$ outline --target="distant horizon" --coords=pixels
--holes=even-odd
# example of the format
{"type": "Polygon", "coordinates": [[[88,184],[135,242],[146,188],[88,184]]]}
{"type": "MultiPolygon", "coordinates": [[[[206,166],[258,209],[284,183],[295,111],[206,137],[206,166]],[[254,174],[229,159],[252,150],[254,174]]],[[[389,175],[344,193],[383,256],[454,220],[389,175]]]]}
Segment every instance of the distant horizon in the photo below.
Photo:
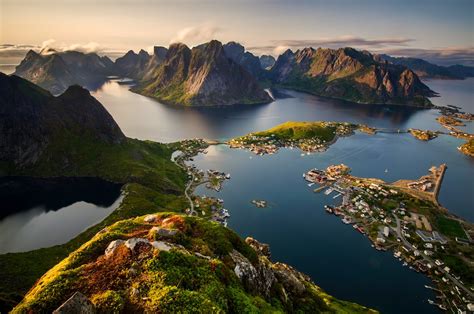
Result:
{"type": "Polygon", "coordinates": [[[45,0],[40,2],[31,0],[1,0],[0,5],[0,63],[16,63],[7,60],[20,60],[30,48],[52,47],[61,50],[74,50],[97,53],[115,58],[129,50],[149,49],[154,45],[167,47],[171,43],[179,41],[191,46],[214,39],[224,42],[235,41],[240,43],[255,55],[268,54],[276,56],[289,48],[293,50],[305,47],[341,48],[347,46],[376,53],[386,53],[390,55],[420,58],[439,65],[450,65],[455,64],[474,65],[474,1],[464,0],[375,1],[371,0],[350,1],[346,0],[297,0],[293,1],[273,0],[250,1],[246,0],[202,0],[155,0],[117,0],[45,0]]]}
{"type": "Polygon", "coordinates": [[[356,47],[348,46],[333,47],[325,46],[309,46],[298,48],[288,48],[278,54],[272,53],[259,53],[251,50],[242,43],[232,40],[225,42],[223,42],[217,39],[210,39],[210,40],[192,45],[189,45],[183,42],[175,42],[168,45],[156,45],[144,48],[131,49],[120,51],[89,51],[85,50],[81,47],[73,48],[75,47],[68,47],[64,48],[51,46],[44,46],[24,45],[23,50],[14,52],[10,56],[4,52],[2,53],[1,47],[16,46],[12,44],[0,44],[0,66],[15,66],[19,64],[30,50],[32,50],[40,54],[42,51],[50,49],[54,53],[62,53],[70,51],[75,51],[87,54],[90,53],[95,53],[100,56],[107,56],[113,61],[123,56],[130,51],[138,54],[142,50],[146,51],[149,55],[153,55],[153,47],[162,47],[169,48],[170,45],[177,43],[181,43],[191,48],[201,45],[213,40],[219,41],[223,44],[234,42],[244,46],[245,50],[250,52],[256,56],[269,55],[273,56],[276,59],[287,50],[291,50],[293,52],[306,48],[319,49],[336,49],[352,48],[361,51],[367,51],[373,54],[386,54],[395,57],[417,58],[422,59],[436,65],[444,66],[457,65],[474,66],[474,63],[463,64],[458,62],[441,62],[431,61],[429,57],[406,55],[380,51],[374,51],[367,49],[360,49],[356,47]]]}

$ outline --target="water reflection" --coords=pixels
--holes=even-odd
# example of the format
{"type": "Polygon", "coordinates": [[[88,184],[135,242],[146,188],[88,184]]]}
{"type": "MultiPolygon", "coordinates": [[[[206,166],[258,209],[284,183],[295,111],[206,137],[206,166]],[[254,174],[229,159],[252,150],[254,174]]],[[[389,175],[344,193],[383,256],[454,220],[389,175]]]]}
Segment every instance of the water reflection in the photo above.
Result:
{"type": "Polygon", "coordinates": [[[78,178],[72,179],[62,178],[54,179],[20,178],[9,177],[0,179],[0,198],[2,202],[0,217],[0,253],[26,251],[42,247],[46,247],[66,242],[88,227],[99,222],[113,211],[120,203],[120,185],[115,184],[91,178],[78,178]]]}
{"type": "Polygon", "coordinates": [[[435,120],[437,112],[433,110],[427,110],[401,106],[387,106],[356,104],[344,101],[324,98],[288,90],[281,90],[284,96],[269,104],[255,105],[241,105],[217,107],[188,107],[164,105],[153,99],[130,92],[128,85],[118,84],[117,80],[112,80],[107,82],[92,94],[103,104],[116,120],[126,135],[136,138],[168,142],[197,137],[216,139],[226,139],[255,131],[269,128],[277,124],[292,120],[298,121],[313,120],[344,121],[356,123],[362,123],[383,128],[397,128],[404,129],[412,127],[421,128],[442,129],[435,120]]]}

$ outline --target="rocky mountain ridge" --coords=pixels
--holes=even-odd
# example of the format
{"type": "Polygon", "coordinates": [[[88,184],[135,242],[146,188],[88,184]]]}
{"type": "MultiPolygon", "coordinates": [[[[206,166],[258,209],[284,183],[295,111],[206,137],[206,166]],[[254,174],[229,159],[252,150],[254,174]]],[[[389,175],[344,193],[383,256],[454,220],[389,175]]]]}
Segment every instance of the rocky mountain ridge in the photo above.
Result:
{"type": "Polygon", "coordinates": [[[468,77],[474,77],[474,67],[461,65],[442,66],[434,64],[419,58],[401,57],[393,57],[385,54],[377,55],[381,60],[385,60],[391,63],[405,66],[409,68],[415,72],[420,78],[439,79],[464,79],[468,77]]]}
{"type": "Polygon", "coordinates": [[[56,95],[63,93],[68,87],[75,84],[91,88],[99,85],[105,81],[108,76],[117,75],[119,74],[117,67],[107,56],[101,57],[94,53],[86,54],[75,51],[58,52],[50,51],[40,53],[30,50],[22,61],[16,68],[14,74],[30,81],[48,90],[52,93],[56,95]]]}
{"type": "Polygon", "coordinates": [[[270,77],[278,85],[301,90],[322,96],[343,99],[360,103],[389,104],[406,104],[424,107],[431,105],[427,98],[436,95],[426,85],[422,83],[416,74],[408,68],[383,62],[379,62],[373,55],[366,51],[359,51],[352,48],[330,49],[322,49],[305,48],[294,52],[288,50],[278,58],[270,71],[270,77]]]}
{"type": "Polygon", "coordinates": [[[142,81],[133,91],[156,98],[166,103],[199,106],[265,103],[271,101],[271,97],[262,89],[256,79],[245,69],[226,55],[224,46],[219,41],[213,41],[197,46],[191,49],[183,44],[172,44],[169,48],[164,61],[155,71],[151,79],[142,81]]]}
{"type": "Polygon", "coordinates": [[[373,55],[366,51],[361,51],[351,48],[329,49],[304,48],[295,52],[288,50],[279,56],[276,61],[270,56],[258,57],[247,51],[240,43],[232,42],[223,45],[216,40],[191,48],[183,44],[173,44],[168,48],[156,46],[152,55],[141,49],[138,53],[130,51],[113,63],[110,59],[92,54],[83,54],[75,52],[48,52],[43,55],[30,51],[17,69],[16,74],[35,82],[55,93],[65,90],[71,84],[85,85],[97,81],[102,81],[109,75],[118,75],[133,78],[138,84],[132,91],[156,98],[166,103],[183,105],[200,106],[265,103],[271,101],[270,95],[263,91],[262,86],[271,86],[291,88],[322,96],[347,100],[359,103],[384,104],[403,104],[429,108],[431,104],[428,98],[437,95],[422,83],[416,72],[425,77],[435,75],[430,71],[420,70],[417,65],[424,64],[422,68],[442,70],[445,76],[458,77],[470,75],[469,68],[456,66],[444,68],[417,61],[407,63],[414,67],[415,72],[405,66],[409,59],[392,58],[384,55],[373,55]],[[464,73],[456,76],[455,72],[464,73]]]}

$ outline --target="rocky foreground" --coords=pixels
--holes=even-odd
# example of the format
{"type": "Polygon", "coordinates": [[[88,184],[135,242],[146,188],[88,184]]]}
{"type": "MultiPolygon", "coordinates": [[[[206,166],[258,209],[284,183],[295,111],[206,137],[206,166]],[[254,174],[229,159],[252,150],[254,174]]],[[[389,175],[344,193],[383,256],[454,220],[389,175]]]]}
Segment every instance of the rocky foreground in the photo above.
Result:
{"type": "Polygon", "coordinates": [[[326,294],[305,275],[285,264],[271,262],[269,245],[259,243],[256,239],[248,238],[244,241],[233,232],[216,223],[198,218],[169,213],[159,213],[121,221],[104,229],[44,275],[12,313],[41,312],[50,312],[58,309],[59,314],[73,311],[92,312],[217,312],[246,313],[251,312],[314,312],[365,313],[376,311],[348,302],[338,300],[326,294]]]}

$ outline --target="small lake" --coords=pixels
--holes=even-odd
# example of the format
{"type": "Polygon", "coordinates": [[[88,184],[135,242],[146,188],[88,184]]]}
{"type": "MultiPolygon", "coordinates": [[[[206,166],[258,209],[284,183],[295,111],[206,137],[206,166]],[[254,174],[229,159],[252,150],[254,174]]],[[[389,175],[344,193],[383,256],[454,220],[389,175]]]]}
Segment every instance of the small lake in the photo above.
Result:
{"type": "Polygon", "coordinates": [[[2,204],[0,215],[0,253],[21,252],[65,243],[87,228],[101,221],[120,205],[121,199],[121,186],[119,185],[92,178],[56,179],[47,179],[9,177],[0,179],[0,197],[2,204]]]}

